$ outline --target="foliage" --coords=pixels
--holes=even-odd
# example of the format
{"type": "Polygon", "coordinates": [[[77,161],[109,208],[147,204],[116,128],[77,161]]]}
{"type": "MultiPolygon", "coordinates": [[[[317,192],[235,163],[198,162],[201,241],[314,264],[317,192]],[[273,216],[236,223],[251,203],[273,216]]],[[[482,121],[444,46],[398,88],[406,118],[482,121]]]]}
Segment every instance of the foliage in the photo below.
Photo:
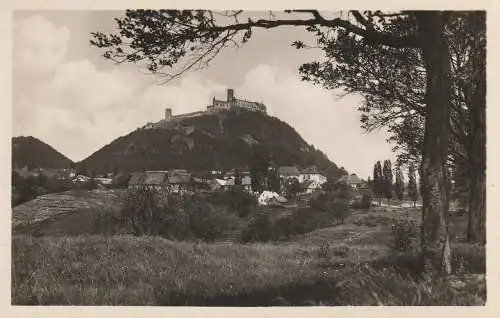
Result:
{"type": "Polygon", "coordinates": [[[116,188],[127,188],[129,183],[130,177],[131,179],[131,174],[121,173],[116,173],[113,179],[113,186],[116,188]]]}
{"type": "Polygon", "coordinates": [[[301,189],[300,184],[297,178],[293,177],[291,178],[289,178],[285,181],[284,190],[287,198],[293,198],[297,196],[300,193],[301,189]]]}
{"type": "Polygon", "coordinates": [[[268,186],[268,190],[271,191],[278,193],[282,192],[281,191],[281,186],[279,174],[277,169],[273,168],[271,169],[269,169],[267,174],[268,186]]]}
{"type": "Polygon", "coordinates": [[[391,166],[391,162],[390,160],[386,160],[384,161],[383,174],[383,190],[385,198],[387,198],[389,204],[389,200],[392,198],[393,194],[393,175],[391,166]]]}
{"type": "Polygon", "coordinates": [[[358,209],[367,209],[371,208],[372,204],[372,195],[371,191],[365,190],[367,191],[363,191],[362,195],[360,200],[358,200],[353,204],[353,208],[358,209]]]}
{"type": "Polygon", "coordinates": [[[412,163],[409,166],[409,171],[408,175],[409,179],[407,191],[409,196],[414,203],[414,206],[417,200],[419,195],[418,192],[418,186],[417,188],[415,169],[412,163]]]}
{"type": "Polygon", "coordinates": [[[393,248],[397,251],[402,252],[410,250],[416,247],[414,243],[416,238],[418,237],[418,226],[414,221],[410,220],[400,220],[391,226],[391,228],[394,241],[394,245],[393,248]]]}
{"type": "Polygon", "coordinates": [[[121,173],[131,173],[144,170],[158,170],[185,169],[189,171],[200,172],[216,170],[230,170],[236,167],[251,167],[250,161],[257,145],[250,146],[243,141],[244,135],[250,135],[259,142],[258,146],[265,152],[271,154],[276,166],[298,165],[302,166],[315,165],[328,177],[335,179],[342,171],[321,152],[316,150],[305,152],[301,150],[305,147],[310,147],[294,129],[283,121],[273,117],[251,112],[241,112],[237,114],[204,114],[196,117],[182,119],[179,124],[183,126],[194,126],[194,132],[188,136],[194,142],[194,148],[188,151],[184,143],[174,143],[170,142],[181,133],[173,129],[136,130],[125,136],[118,138],[85,159],[81,165],[98,173],[105,172],[106,165],[110,166],[115,160],[114,153],[121,153],[120,161],[116,165],[121,173]]]}
{"type": "Polygon", "coordinates": [[[273,234],[272,231],[272,227],[271,222],[268,216],[264,213],[260,213],[255,215],[250,222],[246,228],[242,231],[241,236],[241,240],[243,243],[252,242],[265,242],[271,240],[273,234]]]}
{"type": "Polygon", "coordinates": [[[382,170],[382,167],[380,161],[377,161],[377,162],[374,167],[373,178],[373,191],[379,200],[379,204],[380,206],[380,201],[383,194],[384,186],[382,170]]]}
{"type": "Polygon", "coordinates": [[[98,188],[99,182],[93,177],[92,177],[85,183],[81,186],[82,189],[89,190],[93,190],[98,188]]]}
{"type": "Polygon", "coordinates": [[[235,170],[234,182],[236,186],[240,186],[242,185],[242,181],[241,172],[240,174],[239,170],[235,170]]]}
{"type": "Polygon", "coordinates": [[[253,195],[243,190],[238,188],[234,188],[227,191],[216,192],[207,195],[207,201],[212,204],[217,204],[227,206],[229,212],[233,213],[241,217],[245,217],[251,214],[256,209],[257,205],[257,198],[253,195]]]}
{"type": "Polygon", "coordinates": [[[402,201],[403,200],[404,190],[404,181],[403,176],[401,170],[402,169],[398,166],[396,170],[396,181],[394,187],[394,191],[398,200],[402,201]]]}
{"type": "Polygon", "coordinates": [[[249,199],[247,194],[236,192],[213,194],[209,197],[200,194],[181,196],[175,193],[163,192],[145,188],[140,188],[127,191],[122,200],[124,205],[118,213],[114,210],[104,210],[97,215],[95,222],[96,231],[103,231],[107,233],[127,233],[139,236],[150,235],[163,237],[175,240],[195,240],[212,241],[223,237],[231,231],[238,230],[241,226],[242,222],[237,214],[248,214],[252,212],[256,204],[254,200],[249,199]]]}
{"type": "Polygon", "coordinates": [[[29,170],[37,168],[46,168],[44,169],[55,168],[59,169],[68,168],[74,163],[52,147],[36,138],[30,136],[26,137],[12,137],[12,168],[22,168],[27,167],[29,170]]]}

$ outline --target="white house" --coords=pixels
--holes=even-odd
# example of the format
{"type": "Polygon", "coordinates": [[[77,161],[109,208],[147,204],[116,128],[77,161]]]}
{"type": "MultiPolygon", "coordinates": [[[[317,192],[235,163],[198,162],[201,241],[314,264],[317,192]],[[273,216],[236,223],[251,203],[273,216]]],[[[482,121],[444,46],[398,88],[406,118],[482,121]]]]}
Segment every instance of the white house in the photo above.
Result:
{"type": "Polygon", "coordinates": [[[327,177],[321,174],[318,170],[316,166],[310,166],[310,167],[303,169],[300,173],[298,177],[299,184],[308,181],[312,182],[315,185],[321,185],[327,182],[327,177]]]}

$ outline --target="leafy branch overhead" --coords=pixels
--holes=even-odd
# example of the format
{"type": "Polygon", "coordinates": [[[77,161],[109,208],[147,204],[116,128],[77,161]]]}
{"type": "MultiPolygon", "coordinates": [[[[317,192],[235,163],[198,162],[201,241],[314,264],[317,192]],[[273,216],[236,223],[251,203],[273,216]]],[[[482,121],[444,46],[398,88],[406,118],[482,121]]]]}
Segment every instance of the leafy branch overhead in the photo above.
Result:
{"type": "MultiPolygon", "coordinates": [[[[203,68],[226,47],[238,47],[248,41],[252,36],[252,30],[256,28],[270,29],[285,26],[302,26],[315,33],[320,44],[331,36],[332,31],[343,29],[348,34],[352,33],[361,36],[366,43],[396,47],[417,47],[419,41],[417,36],[411,32],[406,33],[396,32],[392,26],[393,21],[404,21],[411,19],[410,15],[401,14],[393,16],[384,14],[380,11],[368,12],[350,12],[349,19],[324,17],[318,10],[287,10],[280,14],[284,18],[276,18],[275,13],[261,18],[248,17],[243,10],[218,12],[207,10],[127,10],[124,16],[116,19],[117,31],[109,33],[93,32],[90,44],[105,49],[103,57],[118,63],[145,63],[146,68],[151,72],[162,75],[169,81],[194,68],[203,68]],[[181,66],[177,72],[171,69],[180,62],[181,66]],[[297,18],[304,15],[304,19],[297,18]]],[[[294,45],[300,48],[303,45],[295,41],[294,45]]]]}

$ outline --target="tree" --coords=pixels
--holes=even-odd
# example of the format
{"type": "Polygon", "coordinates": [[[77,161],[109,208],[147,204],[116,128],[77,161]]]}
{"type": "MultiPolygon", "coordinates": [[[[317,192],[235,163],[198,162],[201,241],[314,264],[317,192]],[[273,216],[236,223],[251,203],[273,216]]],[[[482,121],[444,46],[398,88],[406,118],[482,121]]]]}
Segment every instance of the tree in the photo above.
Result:
{"type": "Polygon", "coordinates": [[[280,191],[281,193],[281,187],[279,175],[277,169],[273,168],[269,169],[268,170],[267,178],[268,182],[268,190],[279,193],[280,191]]]}
{"type": "Polygon", "coordinates": [[[401,201],[403,200],[404,190],[404,181],[402,173],[400,167],[398,166],[396,170],[396,175],[395,188],[394,190],[396,195],[400,202],[401,201]]]}
{"type": "Polygon", "coordinates": [[[297,178],[293,177],[288,179],[287,179],[285,183],[285,192],[288,198],[293,198],[297,196],[301,189],[300,188],[300,184],[297,178]]]}
{"type": "Polygon", "coordinates": [[[382,167],[380,161],[377,161],[377,162],[374,167],[373,184],[373,191],[376,196],[377,196],[378,200],[379,206],[381,205],[381,198],[384,192],[383,191],[383,185],[384,187],[383,180],[382,167]]]}
{"type": "Polygon", "coordinates": [[[469,207],[469,219],[467,231],[467,236],[469,240],[475,242],[486,243],[486,139],[486,131],[485,127],[486,117],[485,111],[486,105],[486,34],[485,17],[484,12],[473,16],[472,26],[475,36],[471,37],[473,42],[473,49],[476,53],[470,61],[470,70],[472,75],[474,87],[471,91],[471,101],[473,105],[471,109],[470,116],[471,123],[470,128],[469,135],[471,139],[469,146],[469,161],[471,169],[469,171],[470,188],[469,207]]]}
{"type": "Polygon", "coordinates": [[[268,154],[265,150],[256,148],[254,151],[250,160],[250,165],[251,183],[252,191],[257,192],[261,192],[266,189],[267,185],[266,179],[269,166],[269,158],[268,154]]]}
{"type": "Polygon", "coordinates": [[[236,186],[241,186],[242,184],[242,180],[241,175],[238,169],[236,169],[235,172],[235,180],[234,182],[236,186]]]}
{"type": "Polygon", "coordinates": [[[409,196],[413,202],[414,203],[414,207],[416,206],[416,202],[418,198],[418,190],[416,180],[415,169],[413,164],[412,163],[409,165],[409,169],[408,178],[409,178],[407,191],[409,196]]]}
{"type": "MultiPolygon", "coordinates": [[[[426,118],[425,99],[426,66],[421,49],[417,48],[396,49],[388,46],[367,46],[361,37],[351,34],[335,38],[326,38],[320,46],[326,52],[327,60],[321,63],[315,62],[304,64],[300,70],[304,80],[309,80],[322,85],[327,88],[342,88],[350,92],[360,92],[365,98],[359,109],[362,113],[361,119],[362,127],[369,132],[384,126],[392,135],[389,140],[396,143],[394,150],[398,152],[398,164],[412,162],[416,164],[420,162],[424,138],[424,122],[426,118]]],[[[485,166],[485,137],[485,122],[484,117],[485,101],[485,90],[481,88],[485,82],[485,48],[486,40],[485,13],[480,11],[446,13],[444,21],[444,35],[449,46],[450,66],[449,70],[451,90],[449,96],[449,135],[447,166],[460,173],[456,175],[456,183],[462,186],[458,188],[461,198],[467,191],[469,211],[469,225],[473,228],[475,223],[484,224],[485,216],[485,174],[481,172],[485,166]],[[471,178],[476,179],[468,183],[471,178]]],[[[393,27],[403,33],[412,31],[412,25],[400,20],[400,23],[391,23],[393,27]]],[[[469,233],[481,233],[485,227],[481,225],[478,230],[467,229],[469,233]]],[[[477,240],[472,234],[469,240],[477,240]]]]}
{"type": "MultiPolygon", "coordinates": [[[[100,32],[92,33],[91,45],[106,49],[103,56],[118,63],[129,62],[134,63],[146,61],[146,66],[150,71],[163,76],[168,80],[178,77],[185,71],[201,65],[207,65],[223,48],[244,44],[251,38],[253,29],[258,28],[270,29],[285,26],[304,26],[307,30],[316,34],[319,42],[326,37],[339,37],[343,34],[355,34],[362,39],[367,46],[387,46],[399,49],[412,48],[418,49],[422,56],[425,68],[425,120],[422,150],[422,185],[423,209],[422,254],[425,265],[429,265],[431,260],[430,250],[440,250],[442,257],[441,268],[444,273],[451,273],[451,253],[447,229],[448,199],[446,167],[449,147],[449,124],[450,114],[449,102],[451,93],[450,72],[450,54],[445,35],[446,24],[450,17],[450,12],[432,11],[407,11],[396,14],[377,11],[350,11],[347,18],[325,18],[318,10],[285,10],[286,14],[308,14],[310,19],[300,19],[295,16],[287,19],[277,19],[274,14],[266,18],[256,19],[250,18],[240,21],[242,10],[227,12],[221,16],[231,19],[228,23],[221,23],[217,18],[221,13],[206,10],[128,10],[124,17],[116,19],[118,26],[116,33],[104,34],[100,32]],[[166,73],[164,69],[176,65],[185,57],[189,58],[180,72],[166,73]],[[404,24],[409,27],[402,34],[399,29],[394,30],[393,26],[404,24]]],[[[303,42],[297,41],[293,44],[298,48],[304,47],[303,42]]]]}
{"type": "Polygon", "coordinates": [[[391,166],[391,162],[390,160],[386,160],[384,161],[383,172],[383,177],[382,181],[383,189],[383,193],[389,205],[389,202],[393,195],[393,175],[391,166]]]}

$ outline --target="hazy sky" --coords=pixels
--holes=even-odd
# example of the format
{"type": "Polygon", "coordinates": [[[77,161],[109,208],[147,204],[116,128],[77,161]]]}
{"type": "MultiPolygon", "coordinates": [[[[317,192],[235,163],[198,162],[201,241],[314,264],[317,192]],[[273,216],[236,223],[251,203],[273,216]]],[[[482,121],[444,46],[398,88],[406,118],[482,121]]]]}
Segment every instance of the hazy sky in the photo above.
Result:
{"type": "Polygon", "coordinates": [[[207,69],[186,74],[179,80],[163,85],[158,85],[158,79],[137,67],[124,65],[117,66],[103,59],[99,50],[89,45],[89,33],[93,31],[111,31],[115,26],[114,18],[123,13],[115,11],[42,11],[38,12],[17,12],[14,17],[14,111],[13,136],[32,135],[49,144],[74,161],[83,159],[118,137],[126,134],[149,121],[157,121],[163,116],[165,107],[171,107],[175,114],[205,109],[213,95],[224,100],[226,87],[234,88],[236,97],[265,102],[270,113],[294,127],[306,141],[325,152],[334,163],[365,178],[371,175],[374,161],[394,158],[384,132],[365,134],[358,125],[360,115],[356,110],[361,100],[358,96],[339,97],[340,92],[330,91],[299,80],[298,68],[302,63],[323,58],[320,50],[297,50],[290,45],[296,39],[313,40],[304,29],[291,27],[269,31],[256,29],[250,42],[238,49],[229,49],[216,58],[207,69]]]}

